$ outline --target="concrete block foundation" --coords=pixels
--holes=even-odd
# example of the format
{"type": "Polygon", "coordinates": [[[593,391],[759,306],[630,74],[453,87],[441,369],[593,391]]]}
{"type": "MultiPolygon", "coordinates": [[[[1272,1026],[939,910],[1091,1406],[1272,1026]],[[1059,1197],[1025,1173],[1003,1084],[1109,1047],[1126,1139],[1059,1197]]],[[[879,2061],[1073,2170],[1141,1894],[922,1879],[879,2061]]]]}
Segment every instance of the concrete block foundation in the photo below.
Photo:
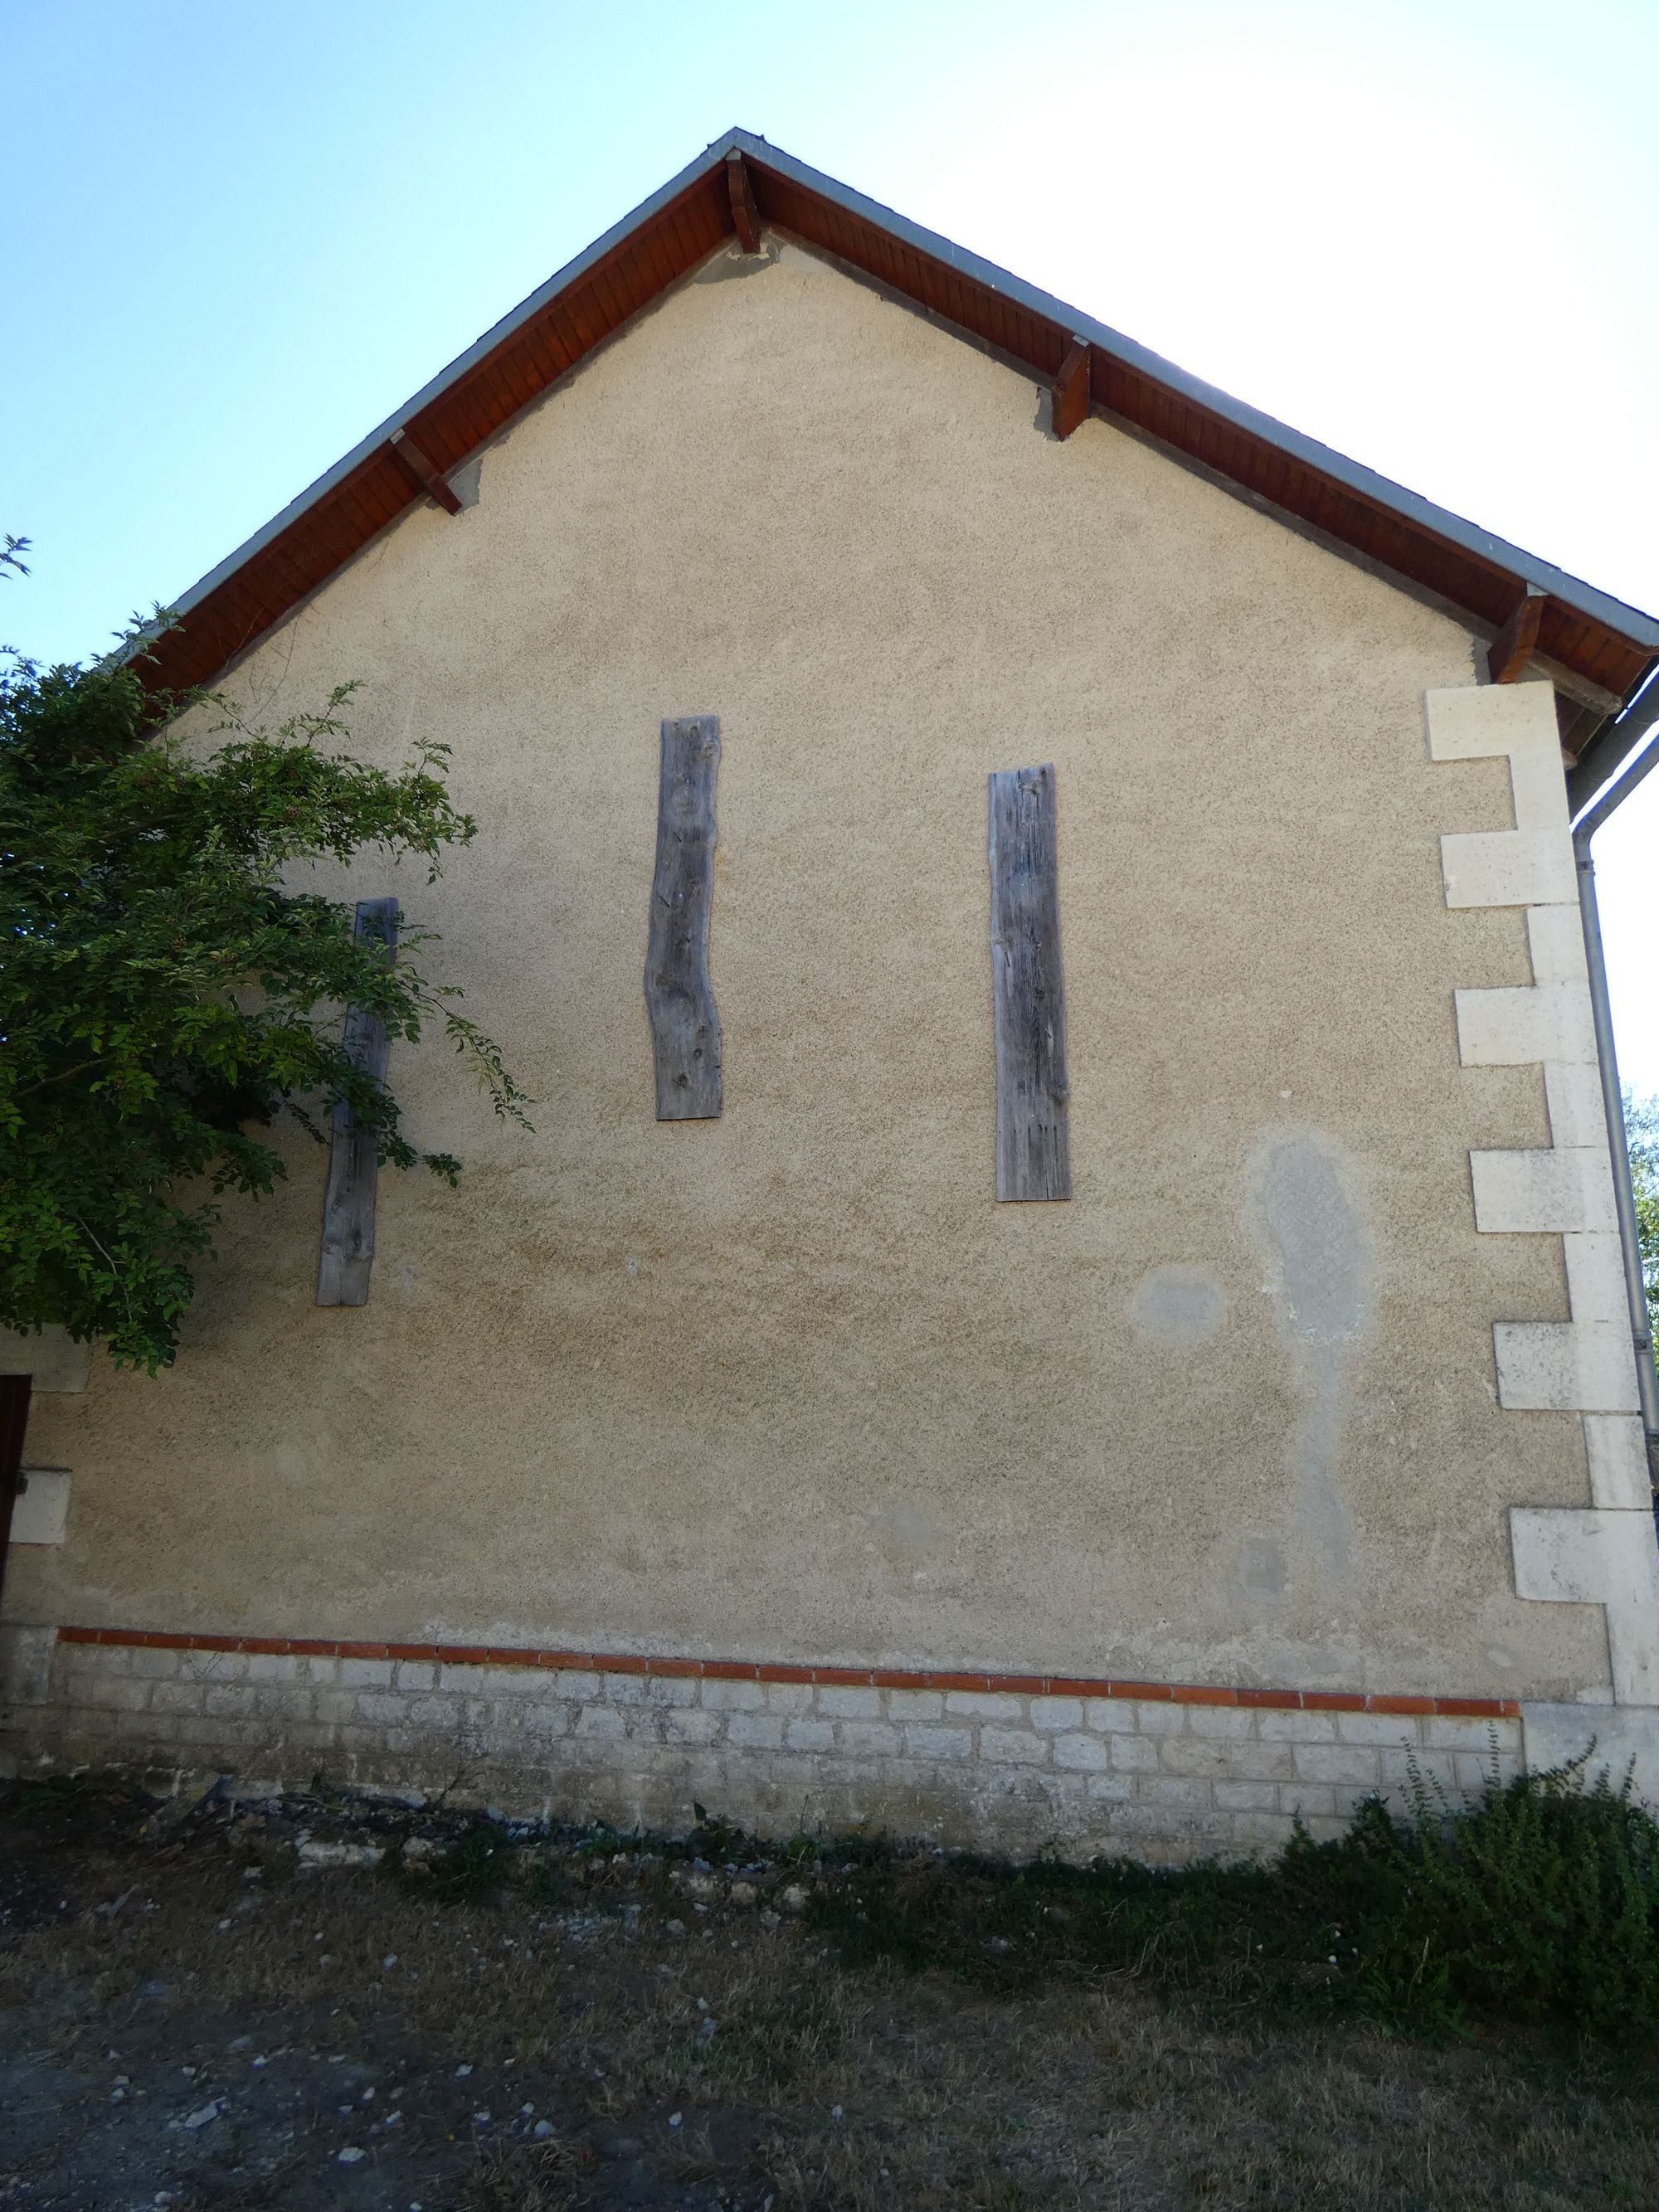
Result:
{"type": "Polygon", "coordinates": [[[1050,1678],[904,1677],[890,1670],[722,1668],[722,1663],[537,1653],[398,1656],[343,1647],[251,1649],[231,1639],[92,1640],[119,1632],[12,1631],[0,1741],[14,1772],[40,1765],[119,1765],[164,1788],[228,1771],[246,1789],[308,1784],[318,1773],[343,1785],[474,1802],[518,1816],[683,1832],[697,1803],[763,1836],[864,1828],[942,1844],[1028,1855],[1050,1846],[1078,1858],[1115,1853],[1157,1862],[1252,1856],[1284,1847],[1298,1820],[1316,1839],[1339,1835],[1359,1800],[1375,1792],[1403,1802],[1414,1775],[1452,1796],[1518,1771],[1522,1749],[1519,1710],[1488,1701],[1051,1681],[1050,1678]]]}

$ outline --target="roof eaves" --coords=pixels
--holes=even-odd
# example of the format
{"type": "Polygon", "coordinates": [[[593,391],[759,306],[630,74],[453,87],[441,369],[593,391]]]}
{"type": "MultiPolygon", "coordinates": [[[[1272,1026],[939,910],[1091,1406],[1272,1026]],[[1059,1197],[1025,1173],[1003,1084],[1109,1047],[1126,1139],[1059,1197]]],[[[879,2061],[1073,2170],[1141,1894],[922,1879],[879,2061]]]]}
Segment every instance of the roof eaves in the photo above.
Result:
{"type": "Polygon", "coordinates": [[[336,487],[392,434],[541,311],[547,303],[579,279],[639,227],[723,161],[738,143],[764,145],[746,134],[731,131],[562,266],[355,445],[350,450],[178,599],[167,612],[181,617],[336,487]]]}
{"type": "Polygon", "coordinates": [[[721,156],[729,146],[837,205],[844,211],[884,228],[906,244],[1005,296],[1027,312],[1061,324],[1121,362],[1344,485],[1442,536],[1464,550],[1519,574],[1531,586],[1659,652],[1659,620],[1464,519],[1194,376],[1146,347],[1077,308],[817,171],[750,133],[736,130],[720,143],[721,156]]]}
{"type": "Polygon", "coordinates": [[[169,612],[185,616],[341,483],[398,428],[418,414],[658,212],[736,152],[992,291],[1025,312],[1066,327],[1117,361],[1358,495],[1437,535],[1459,550],[1510,573],[1640,647],[1659,653],[1659,620],[1465,520],[1206,382],[1115,329],[774,147],[763,137],[734,127],[549,278],[357,443],[353,448],[174,602],[169,612]]]}

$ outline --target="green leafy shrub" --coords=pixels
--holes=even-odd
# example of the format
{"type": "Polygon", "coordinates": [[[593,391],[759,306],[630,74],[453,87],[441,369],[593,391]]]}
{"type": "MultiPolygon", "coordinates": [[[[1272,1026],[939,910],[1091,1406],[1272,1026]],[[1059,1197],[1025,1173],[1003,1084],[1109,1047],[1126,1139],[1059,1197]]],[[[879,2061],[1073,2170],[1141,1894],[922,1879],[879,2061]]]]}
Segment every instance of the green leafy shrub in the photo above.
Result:
{"type": "Polygon", "coordinates": [[[384,871],[407,859],[434,881],[445,854],[471,841],[476,826],[447,797],[446,747],[422,743],[392,772],[343,750],[352,684],[271,731],[248,726],[228,701],[203,697],[194,744],[166,716],[185,702],[147,695],[133,658],[82,665],[0,665],[0,1327],[31,1330],[57,1323],[81,1340],[106,1340],[118,1364],[155,1370],[170,1362],[228,1192],[258,1199],[287,1173],[268,1130],[285,1117],[320,1141],[336,1109],[348,1112],[387,1165],[427,1167],[453,1182],[460,1164],[447,1153],[421,1153],[404,1133],[397,1093],[360,1065],[342,1036],[342,1010],[353,1004],[411,1044],[435,1027],[476,1076],[498,1116],[526,1125],[525,1102],[493,1041],[456,1008],[457,990],[427,972],[432,931],[405,922],[395,950],[355,932],[355,902],[323,896],[310,871],[373,853],[384,871]]]}
{"type": "Polygon", "coordinates": [[[1491,1784],[1468,1809],[1455,1809],[1414,1776],[1411,1815],[1398,1821],[1375,1799],[1359,1808],[1346,1838],[1322,1848],[1298,1842],[1284,1860],[1280,1878],[1342,1900],[1364,2010],[1402,2026],[1455,2026],[1472,2014],[1553,2021],[1601,2039],[1626,2039],[1659,2033],[1659,1826],[1632,1795],[1629,1777],[1616,1789],[1605,1771],[1586,1787],[1582,1760],[1565,1769],[1491,1784]]]}
{"type": "Polygon", "coordinates": [[[479,1902],[491,1896],[507,1875],[515,1845],[506,1830],[484,1818],[471,1823],[432,1863],[422,1886],[425,1894],[442,1903],[465,1904],[479,1902]]]}

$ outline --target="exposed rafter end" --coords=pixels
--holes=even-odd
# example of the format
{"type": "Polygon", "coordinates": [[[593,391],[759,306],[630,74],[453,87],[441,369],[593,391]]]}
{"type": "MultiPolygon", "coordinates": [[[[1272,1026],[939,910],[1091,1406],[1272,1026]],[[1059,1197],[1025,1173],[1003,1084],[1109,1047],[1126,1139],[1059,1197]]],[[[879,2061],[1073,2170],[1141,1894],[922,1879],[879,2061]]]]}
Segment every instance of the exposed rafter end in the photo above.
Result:
{"type": "Polygon", "coordinates": [[[1091,348],[1084,340],[1074,338],[1056,374],[1051,388],[1053,427],[1057,438],[1065,439],[1085,419],[1089,410],[1091,391],[1091,348]]]}
{"type": "Polygon", "coordinates": [[[1488,677],[1494,684],[1516,681],[1525,669],[1535,649],[1547,594],[1529,586],[1526,594],[1488,647],[1488,677]]]}
{"type": "Polygon", "coordinates": [[[761,217],[744,156],[734,152],[727,156],[726,167],[733,227],[741,250],[747,255],[757,254],[761,249],[761,217]]]}
{"type": "MultiPolygon", "coordinates": [[[[391,435],[413,420],[447,465],[478,452],[535,397],[722,246],[740,237],[727,163],[738,155],[760,219],[787,224],[787,234],[1022,369],[1035,396],[1048,389],[1085,319],[1075,310],[838,185],[747,133],[722,135],[682,173],[544,284],[179,600],[174,625],[155,637],[145,681],[155,690],[208,683],[373,538],[405,478],[405,464],[386,465],[391,435]]],[[[1602,721],[1615,714],[1659,655],[1659,623],[1221,394],[1092,320],[1087,325],[1103,368],[1091,396],[1103,413],[1280,513],[1293,528],[1309,527],[1453,611],[1475,641],[1534,578],[1547,578],[1551,614],[1528,671],[1597,717],[1593,767],[1605,778],[1602,721]]]]}
{"type": "Polygon", "coordinates": [[[419,489],[423,489],[452,515],[460,514],[463,503],[426,453],[404,430],[392,432],[390,447],[419,489]]]}

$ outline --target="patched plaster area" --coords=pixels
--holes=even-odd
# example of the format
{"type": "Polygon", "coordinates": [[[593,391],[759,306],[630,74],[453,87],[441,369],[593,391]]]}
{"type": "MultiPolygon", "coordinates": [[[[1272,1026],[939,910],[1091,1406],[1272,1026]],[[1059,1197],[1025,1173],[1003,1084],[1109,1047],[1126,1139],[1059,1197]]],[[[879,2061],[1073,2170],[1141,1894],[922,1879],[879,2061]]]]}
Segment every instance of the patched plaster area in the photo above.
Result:
{"type": "Polygon", "coordinates": [[[1194,1351],[1217,1336],[1228,1319],[1229,1300],[1224,1286],[1211,1270],[1194,1266],[1166,1265],[1150,1268],[1141,1276],[1129,1300],[1129,1317],[1139,1338],[1149,1346],[1176,1353],[1194,1351]]]}
{"type": "MultiPolygon", "coordinates": [[[[1561,1237],[1570,1313],[1566,1322],[1496,1322],[1493,1331],[1498,1402],[1509,1411],[1577,1411],[1583,1421],[1590,1501],[1589,1508],[1513,1506],[1510,1515],[1516,1591],[1522,1599],[1604,1607],[1615,1703],[1659,1709],[1659,1558],[1647,1477],[1632,1344],[1553,686],[1530,684],[1428,692],[1429,753],[1437,762],[1503,756],[1510,766],[1515,828],[1444,836],[1440,843],[1448,907],[1524,906],[1533,975],[1531,986],[1455,993],[1460,1059],[1463,1066],[1541,1066],[1552,1133],[1549,1149],[1472,1152],[1470,1167],[1476,1226],[1482,1233],[1561,1237]]],[[[1551,1707],[1550,1754],[1574,1755],[1559,1717],[1575,1709],[1551,1707]]]]}
{"type": "MultiPolygon", "coordinates": [[[[1263,1287],[1273,1299],[1278,1331],[1289,1349],[1297,1411],[1290,1449],[1295,1528],[1320,1573],[1333,1585],[1347,1582],[1352,1574],[1356,1523],[1342,1481],[1343,1449],[1350,1418],[1355,1351],[1372,1327],[1376,1308],[1376,1245],[1363,1207],[1357,1166],[1341,1146],[1321,1132],[1285,1130],[1269,1133],[1258,1144],[1248,1170],[1249,1206],[1268,1273],[1263,1287]]],[[[1258,1553],[1251,1563],[1268,1584],[1283,1568],[1258,1553]]]]}

